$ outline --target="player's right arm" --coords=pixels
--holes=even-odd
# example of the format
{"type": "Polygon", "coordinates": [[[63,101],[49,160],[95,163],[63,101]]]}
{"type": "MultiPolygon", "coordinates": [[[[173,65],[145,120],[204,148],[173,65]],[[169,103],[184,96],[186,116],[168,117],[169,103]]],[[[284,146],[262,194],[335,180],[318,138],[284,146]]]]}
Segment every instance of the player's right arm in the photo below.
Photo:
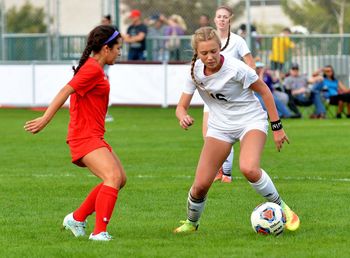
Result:
{"type": "Polygon", "coordinates": [[[59,109],[66,101],[71,94],[75,91],[71,86],[67,84],[67,85],[63,87],[55,97],[45,112],[44,115],[33,120],[27,121],[25,124],[24,129],[28,132],[35,134],[41,131],[51,120],[55,114],[59,109]]]}
{"type": "Polygon", "coordinates": [[[184,129],[187,130],[189,126],[190,126],[194,123],[194,119],[189,115],[188,116],[188,111],[193,95],[191,94],[182,93],[181,97],[177,105],[176,112],[176,117],[178,118],[180,126],[184,129]]]}

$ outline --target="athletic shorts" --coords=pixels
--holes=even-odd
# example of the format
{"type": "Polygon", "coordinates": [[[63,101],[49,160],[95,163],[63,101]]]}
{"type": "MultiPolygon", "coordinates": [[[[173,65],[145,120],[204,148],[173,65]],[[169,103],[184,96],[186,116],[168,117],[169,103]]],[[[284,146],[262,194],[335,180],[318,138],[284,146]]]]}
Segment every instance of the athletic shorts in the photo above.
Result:
{"type": "Polygon", "coordinates": [[[68,146],[69,145],[71,153],[72,159],[72,163],[76,164],[78,166],[82,167],[86,167],[81,161],[82,158],[89,153],[99,148],[106,147],[112,153],[112,149],[110,145],[102,138],[85,138],[83,139],[79,139],[67,141],[68,146]]]}
{"type": "Polygon", "coordinates": [[[212,137],[229,143],[233,144],[238,141],[242,140],[246,133],[252,130],[259,130],[266,134],[267,136],[268,132],[268,122],[266,121],[257,121],[257,122],[246,124],[246,125],[234,128],[230,131],[224,131],[208,127],[208,131],[207,132],[206,137],[212,137]]]}

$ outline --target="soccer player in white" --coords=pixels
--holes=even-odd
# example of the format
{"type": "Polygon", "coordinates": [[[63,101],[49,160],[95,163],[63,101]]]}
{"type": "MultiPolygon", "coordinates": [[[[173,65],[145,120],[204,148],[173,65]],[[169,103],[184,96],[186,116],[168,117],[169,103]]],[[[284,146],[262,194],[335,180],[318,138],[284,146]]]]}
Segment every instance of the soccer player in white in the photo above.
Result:
{"type": "Polygon", "coordinates": [[[176,115],[182,128],[187,129],[193,124],[193,118],[187,113],[193,95],[196,89],[210,109],[208,124],[208,129],[198,164],[194,181],[188,195],[187,218],[180,227],[175,229],[175,233],[197,231],[201,214],[204,208],[208,191],[215,177],[216,173],[228,155],[234,143],[240,140],[240,155],[239,160],[240,170],[255,190],[268,201],[280,204],[287,217],[286,227],[289,230],[296,230],[300,223],[298,216],[282,200],[272,181],[266,172],[260,168],[260,159],[267,136],[268,126],[267,116],[253,92],[259,93],[265,103],[271,126],[275,143],[278,151],[280,151],[284,142],[288,142],[288,138],[284,131],[275,106],[272,94],[266,84],[259,79],[255,71],[239,60],[220,55],[221,42],[217,33],[212,27],[205,27],[197,30],[193,36],[191,44],[195,54],[192,59],[191,72],[176,109],[176,115]]]}
{"type": "MultiPolygon", "coordinates": [[[[214,21],[219,36],[221,40],[221,45],[223,46],[221,50],[222,54],[228,57],[233,57],[243,61],[249,66],[255,70],[255,62],[245,41],[243,38],[235,34],[230,31],[230,23],[232,19],[233,15],[231,8],[224,6],[219,6],[216,10],[214,21]]],[[[231,175],[232,171],[232,165],[234,157],[234,149],[232,148],[230,153],[224,162],[217,174],[214,181],[219,180],[223,182],[230,183],[232,179],[231,175]]],[[[207,127],[209,112],[209,107],[204,103],[203,118],[203,126],[202,128],[203,136],[204,138],[207,132],[207,127]]]]}

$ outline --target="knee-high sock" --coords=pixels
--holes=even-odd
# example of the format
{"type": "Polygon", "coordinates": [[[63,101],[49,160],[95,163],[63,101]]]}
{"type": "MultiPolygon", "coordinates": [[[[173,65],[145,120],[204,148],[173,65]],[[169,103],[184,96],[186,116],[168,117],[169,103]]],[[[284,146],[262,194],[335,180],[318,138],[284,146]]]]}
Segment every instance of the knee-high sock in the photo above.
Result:
{"type": "Polygon", "coordinates": [[[262,169],[261,168],[262,174],[261,178],[258,181],[254,183],[250,183],[257,193],[264,197],[267,201],[272,202],[273,202],[280,205],[281,203],[281,199],[277,190],[268,174],[262,169]]]}
{"type": "Polygon", "coordinates": [[[109,222],[112,215],[115,204],[117,200],[118,192],[118,190],[112,187],[104,185],[103,184],[97,196],[96,201],[95,207],[96,215],[96,222],[95,227],[93,233],[95,235],[100,233],[101,232],[106,232],[107,225],[109,222]]]}
{"type": "Polygon", "coordinates": [[[234,156],[234,150],[235,149],[231,148],[231,152],[230,153],[223,164],[223,174],[227,176],[231,176],[232,172],[232,168],[234,156]]]}
{"type": "Polygon", "coordinates": [[[80,207],[73,212],[73,218],[78,221],[85,221],[88,216],[92,214],[95,210],[95,203],[97,195],[101,188],[103,184],[104,183],[100,183],[92,189],[92,190],[81,205],[80,206],[80,207]]]}
{"type": "Polygon", "coordinates": [[[194,224],[197,224],[204,209],[205,205],[206,198],[205,197],[202,199],[197,199],[193,197],[192,198],[191,191],[190,189],[188,196],[188,201],[187,216],[188,220],[194,224]]]}

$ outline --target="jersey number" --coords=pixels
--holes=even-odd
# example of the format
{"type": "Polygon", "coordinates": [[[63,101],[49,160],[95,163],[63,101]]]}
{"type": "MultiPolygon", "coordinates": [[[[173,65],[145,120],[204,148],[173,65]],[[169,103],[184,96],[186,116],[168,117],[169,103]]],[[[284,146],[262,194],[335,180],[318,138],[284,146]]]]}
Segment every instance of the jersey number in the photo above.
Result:
{"type": "Polygon", "coordinates": [[[227,102],[227,98],[226,100],[224,95],[219,93],[215,94],[215,95],[211,93],[210,96],[215,99],[219,100],[223,100],[227,102]]]}

